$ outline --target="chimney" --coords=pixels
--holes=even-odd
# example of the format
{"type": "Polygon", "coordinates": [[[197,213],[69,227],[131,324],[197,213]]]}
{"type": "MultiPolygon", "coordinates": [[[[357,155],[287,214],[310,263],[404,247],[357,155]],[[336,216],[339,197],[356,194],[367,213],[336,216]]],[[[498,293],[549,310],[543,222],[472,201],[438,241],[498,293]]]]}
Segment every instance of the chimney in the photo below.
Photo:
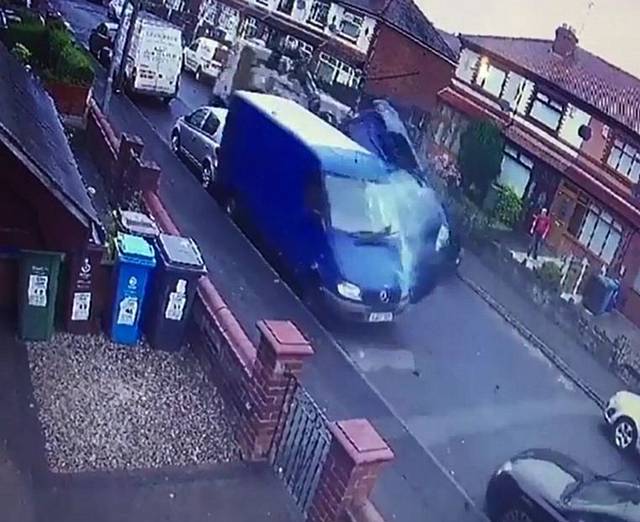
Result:
{"type": "Polygon", "coordinates": [[[555,34],[555,39],[552,46],[553,52],[558,55],[564,57],[572,56],[578,43],[578,38],[576,34],[575,29],[567,24],[564,24],[557,28],[555,34]]]}

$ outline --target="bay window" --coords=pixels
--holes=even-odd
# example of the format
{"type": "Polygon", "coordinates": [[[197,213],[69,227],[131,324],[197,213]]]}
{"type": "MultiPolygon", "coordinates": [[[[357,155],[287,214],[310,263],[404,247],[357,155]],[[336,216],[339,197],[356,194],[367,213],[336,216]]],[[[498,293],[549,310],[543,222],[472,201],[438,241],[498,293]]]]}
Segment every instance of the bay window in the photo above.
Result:
{"type": "Polygon", "coordinates": [[[320,0],[314,0],[311,9],[308,20],[307,21],[312,24],[317,26],[324,27],[327,25],[330,7],[330,3],[320,0]]]}
{"type": "Polygon", "coordinates": [[[362,75],[361,71],[338,59],[325,53],[321,52],[318,57],[318,62],[316,68],[316,76],[318,80],[326,84],[331,85],[335,83],[347,86],[353,88],[358,88],[361,80],[362,75]]]}
{"type": "Polygon", "coordinates": [[[484,56],[480,61],[478,72],[476,76],[476,84],[490,94],[498,98],[502,96],[507,77],[507,72],[489,63],[488,59],[484,56]]]}
{"type": "Polygon", "coordinates": [[[561,122],[564,110],[564,105],[545,94],[539,91],[537,91],[529,112],[529,116],[540,123],[552,130],[557,131],[561,122]]]}
{"type": "Polygon", "coordinates": [[[364,22],[364,16],[351,12],[345,11],[342,19],[340,22],[339,31],[340,35],[347,39],[355,42],[359,38],[364,22]]]}
{"type": "Polygon", "coordinates": [[[497,181],[502,186],[511,188],[521,199],[524,195],[529,182],[534,164],[533,160],[515,148],[509,145],[505,145],[501,171],[497,181]]]}
{"type": "Polygon", "coordinates": [[[613,146],[609,155],[607,163],[611,167],[628,178],[634,183],[638,182],[640,178],[640,149],[625,142],[619,139],[615,139],[613,146]]]}
{"type": "Polygon", "coordinates": [[[568,226],[568,231],[585,247],[595,255],[599,257],[606,263],[611,263],[622,239],[622,226],[607,212],[596,205],[582,194],[578,199],[568,226]]]}

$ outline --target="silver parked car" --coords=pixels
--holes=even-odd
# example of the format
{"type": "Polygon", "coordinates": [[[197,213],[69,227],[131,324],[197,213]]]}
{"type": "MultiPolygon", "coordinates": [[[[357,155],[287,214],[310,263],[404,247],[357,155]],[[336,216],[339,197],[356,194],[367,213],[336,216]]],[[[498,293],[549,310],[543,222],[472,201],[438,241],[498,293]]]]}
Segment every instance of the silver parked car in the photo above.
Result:
{"type": "Polygon", "coordinates": [[[200,180],[203,187],[209,189],[215,179],[217,164],[218,150],[220,146],[228,110],[224,108],[206,106],[197,109],[188,115],[178,118],[171,134],[171,147],[176,154],[184,156],[198,167],[200,180]]]}

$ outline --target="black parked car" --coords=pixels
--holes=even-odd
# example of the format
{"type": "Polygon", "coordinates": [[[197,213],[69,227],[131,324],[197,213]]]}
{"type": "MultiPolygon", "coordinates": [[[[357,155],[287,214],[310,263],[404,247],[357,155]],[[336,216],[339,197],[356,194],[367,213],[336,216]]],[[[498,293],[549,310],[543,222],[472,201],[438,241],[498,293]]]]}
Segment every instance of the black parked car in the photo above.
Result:
{"type": "Polygon", "coordinates": [[[565,455],[549,449],[530,449],[509,460],[494,473],[487,488],[486,499],[487,513],[493,522],[640,522],[640,485],[611,479],[597,474],[565,455]]]}
{"type": "Polygon", "coordinates": [[[118,27],[118,23],[107,22],[103,22],[93,29],[89,38],[89,50],[104,67],[108,66],[113,48],[118,27]]]}

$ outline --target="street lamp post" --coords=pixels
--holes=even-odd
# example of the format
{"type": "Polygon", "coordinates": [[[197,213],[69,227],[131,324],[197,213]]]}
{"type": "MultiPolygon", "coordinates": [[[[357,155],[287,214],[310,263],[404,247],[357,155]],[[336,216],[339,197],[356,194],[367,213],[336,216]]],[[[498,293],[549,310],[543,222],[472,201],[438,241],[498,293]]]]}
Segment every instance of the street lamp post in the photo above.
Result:
{"type": "Polygon", "coordinates": [[[115,86],[117,90],[121,85],[125,62],[131,42],[133,32],[140,8],[141,0],[125,0],[120,15],[120,20],[114,44],[114,50],[107,75],[102,110],[105,115],[108,113],[111,97],[115,86]],[[124,28],[126,17],[126,11],[131,3],[133,7],[126,34],[124,45],[120,45],[124,32],[124,28]],[[122,52],[119,51],[122,47],[122,52]]]}

